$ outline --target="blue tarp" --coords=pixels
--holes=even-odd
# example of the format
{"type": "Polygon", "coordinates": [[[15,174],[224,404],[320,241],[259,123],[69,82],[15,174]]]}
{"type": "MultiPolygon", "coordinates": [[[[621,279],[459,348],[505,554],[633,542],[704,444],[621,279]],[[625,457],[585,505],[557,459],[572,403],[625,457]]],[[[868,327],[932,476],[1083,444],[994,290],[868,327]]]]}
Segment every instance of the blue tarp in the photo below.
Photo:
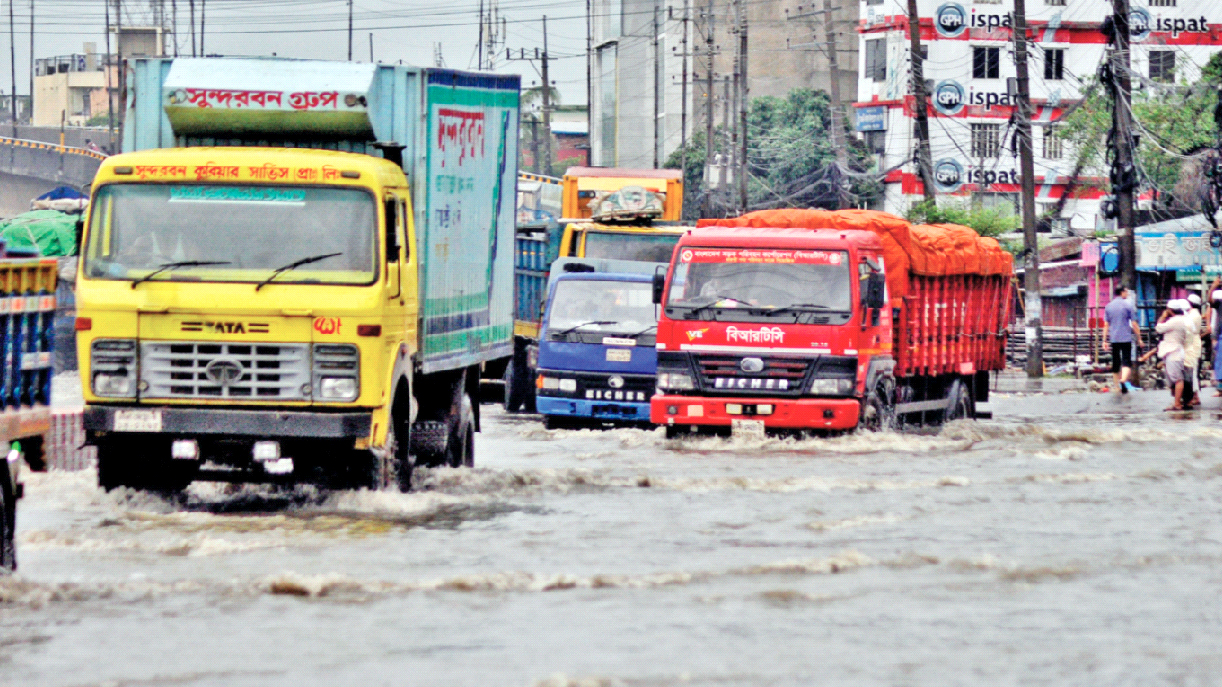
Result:
{"type": "Polygon", "coordinates": [[[80,199],[88,197],[76,189],[66,186],[60,186],[38,197],[34,200],[50,200],[73,199],[80,199]]]}

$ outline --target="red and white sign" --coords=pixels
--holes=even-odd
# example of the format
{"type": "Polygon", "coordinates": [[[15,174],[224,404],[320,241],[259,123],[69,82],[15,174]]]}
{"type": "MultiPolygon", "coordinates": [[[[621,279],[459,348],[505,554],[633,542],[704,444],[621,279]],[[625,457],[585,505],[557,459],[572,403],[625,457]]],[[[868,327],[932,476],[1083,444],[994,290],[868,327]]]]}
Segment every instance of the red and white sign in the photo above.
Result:
{"type": "Polygon", "coordinates": [[[781,250],[689,248],[681,251],[680,261],[686,263],[723,263],[794,264],[838,265],[845,261],[842,251],[781,250]]]}

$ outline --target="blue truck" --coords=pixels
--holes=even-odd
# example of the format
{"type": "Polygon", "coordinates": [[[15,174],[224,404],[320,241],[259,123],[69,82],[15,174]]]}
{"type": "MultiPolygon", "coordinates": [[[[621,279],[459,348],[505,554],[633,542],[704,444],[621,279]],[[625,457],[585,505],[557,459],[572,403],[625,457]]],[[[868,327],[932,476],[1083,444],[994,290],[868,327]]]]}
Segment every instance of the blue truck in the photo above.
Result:
{"type": "Polygon", "coordinates": [[[549,290],[539,339],[536,405],[547,429],[614,424],[648,424],[650,401],[656,387],[656,332],[657,310],[652,300],[652,263],[629,265],[624,261],[559,260],[549,290]],[[591,262],[618,263],[618,271],[597,271],[591,262]]]}

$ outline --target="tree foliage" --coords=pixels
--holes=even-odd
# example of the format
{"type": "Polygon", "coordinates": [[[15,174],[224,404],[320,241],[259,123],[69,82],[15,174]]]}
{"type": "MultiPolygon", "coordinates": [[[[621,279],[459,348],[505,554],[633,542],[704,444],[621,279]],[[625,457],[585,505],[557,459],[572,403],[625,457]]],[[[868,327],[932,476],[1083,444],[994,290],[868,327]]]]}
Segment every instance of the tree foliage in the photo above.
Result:
{"type": "MultiPolygon", "coordinates": [[[[1222,82],[1222,53],[1215,53],[1203,69],[1201,77],[1196,83],[1172,85],[1148,84],[1146,88],[1134,92],[1132,100],[1134,131],[1140,138],[1135,157],[1142,186],[1154,190],[1157,209],[1162,212],[1180,214],[1200,208],[1196,196],[1196,184],[1189,178],[1195,175],[1199,166],[1193,160],[1194,155],[1216,143],[1217,133],[1214,120],[1214,110],[1218,100],[1217,89],[1222,82]]],[[[1086,83],[1086,96],[1082,104],[1063,120],[1059,135],[1071,144],[1076,154],[1075,169],[1098,177],[1098,181],[1084,183],[1110,189],[1107,175],[1110,165],[1108,134],[1112,126],[1111,95],[1097,77],[1086,83]]]]}
{"type": "MultiPolygon", "coordinates": [[[[840,169],[836,162],[836,152],[831,145],[829,99],[825,92],[809,89],[795,89],[784,98],[770,97],[752,98],[748,114],[748,205],[750,210],[786,207],[837,207],[839,188],[852,206],[863,205],[881,196],[882,186],[876,176],[868,173],[874,158],[851,136],[840,137],[848,140],[848,170],[840,169]]],[[[669,168],[681,168],[686,150],[684,216],[690,219],[700,217],[702,205],[708,191],[704,182],[706,159],[705,130],[696,130],[689,138],[686,146],[673,152],[665,166],[669,168]]],[[[714,154],[729,154],[729,135],[719,126],[714,133],[714,154]]],[[[723,216],[727,210],[719,193],[710,198],[711,215],[723,216]]]]}
{"type": "Polygon", "coordinates": [[[994,208],[990,209],[952,205],[938,206],[935,202],[926,201],[913,205],[906,217],[915,224],[957,224],[970,227],[975,230],[982,236],[996,237],[1004,233],[1015,231],[1020,226],[1020,220],[1015,214],[994,208]]]}

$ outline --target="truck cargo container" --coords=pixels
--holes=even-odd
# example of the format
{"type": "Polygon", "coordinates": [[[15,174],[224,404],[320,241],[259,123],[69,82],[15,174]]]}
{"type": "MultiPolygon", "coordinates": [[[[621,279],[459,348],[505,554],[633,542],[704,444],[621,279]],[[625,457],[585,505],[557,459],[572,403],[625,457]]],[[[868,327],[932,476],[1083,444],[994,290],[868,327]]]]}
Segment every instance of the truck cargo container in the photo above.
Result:
{"type": "Polygon", "coordinates": [[[519,77],[392,65],[273,59],[146,59],[133,59],[122,154],[105,160],[93,184],[76,293],[78,343],[88,441],[97,446],[101,486],[177,490],[194,480],[319,482],[334,485],[408,488],[414,463],[472,465],[479,414],[473,400],[481,364],[509,355],[512,345],[514,201],[519,95],[519,77]]]}
{"type": "Polygon", "coordinates": [[[22,486],[19,480],[23,461],[36,470],[45,470],[44,448],[51,425],[51,385],[55,331],[56,292],[58,265],[55,258],[0,258],[0,343],[3,349],[0,362],[0,450],[5,458],[5,468],[0,469],[0,570],[13,571],[17,566],[15,539],[17,502],[22,496],[22,486]]]}
{"type": "MultiPolygon", "coordinates": [[[[507,410],[535,409],[539,331],[553,263],[560,258],[596,258],[602,260],[669,262],[671,251],[685,228],[673,223],[681,217],[683,193],[681,173],[677,170],[650,170],[585,167],[568,168],[561,181],[563,197],[561,222],[553,228],[520,227],[515,243],[515,342],[513,357],[486,369],[485,378],[501,378],[504,384],[504,405],[507,410]],[[617,194],[630,188],[632,195],[628,203],[621,202],[617,194]],[[610,217],[604,221],[599,214],[604,204],[610,217]]],[[[532,181],[539,180],[535,175],[522,175],[532,181]]]]}
{"type": "Polygon", "coordinates": [[[666,426],[668,436],[707,427],[844,431],[858,426],[885,427],[899,419],[936,421],[975,416],[977,403],[987,401],[989,371],[1002,369],[1012,300],[1013,260],[992,238],[982,238],[969,228],[951,225],[913,226],[899,217],[872,211],[783,210],[754,212],[732,220],[701,221],[700,227],[681,238],[667,276],[655,277],[654,296],[663,307],[657,334],[659,392],[651,401],[651,421],[666,426]]]}

